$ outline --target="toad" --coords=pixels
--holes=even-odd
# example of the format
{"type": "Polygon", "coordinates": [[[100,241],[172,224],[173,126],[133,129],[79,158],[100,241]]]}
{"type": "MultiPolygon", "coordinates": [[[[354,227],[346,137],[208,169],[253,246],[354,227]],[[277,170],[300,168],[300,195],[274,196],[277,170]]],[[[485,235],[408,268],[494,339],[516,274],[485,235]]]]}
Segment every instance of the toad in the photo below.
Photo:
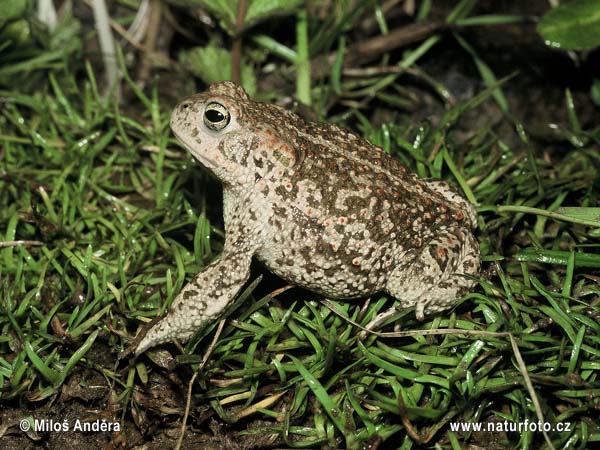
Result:
{"type": "Polygon", "coordinates": [[[420,178],[380,148],[335,125],[305,121],[295,114],[277,105],[253,101],[240,86],[228,81],[212,84],[207,91],[184,99],[172,112],[171,128],[184,147],[223,184],[224,220],[226,237],[222,254],[189,282],[175,299],[167,315],[151,328],[135,349],[137,354],[174,338],[187,340],[200,328],[218,318],[249,278],[251,260],[255,257],[272,272],[287,281],[329,298],[354,299],[384,291],[399,300],[397,306],[376,316],[366,328],[375,328],[398,310],[414,307],[417,318],[449,308],[472,287],[480,266],[479,247],[472,231],[476,226],[476,209],[445,181],[420,178]]]}

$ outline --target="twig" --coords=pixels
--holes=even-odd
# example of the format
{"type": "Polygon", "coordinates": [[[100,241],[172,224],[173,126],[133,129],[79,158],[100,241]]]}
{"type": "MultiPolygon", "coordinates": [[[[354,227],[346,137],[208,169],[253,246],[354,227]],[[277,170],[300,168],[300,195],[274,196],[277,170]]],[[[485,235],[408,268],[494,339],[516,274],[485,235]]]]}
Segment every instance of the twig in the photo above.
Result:
{"type": "MultiPolygon", "coordinates": [[[[112,29],[132,46],[138,50],[142,52],[146,52],[150,53],[148,49],[144,45],[140,43],[136,36],[131,33],[125,28],[112,18],[109,18],[109,23],[112,29]]],[[[170,66],[176,66],[178,63],[175,61],[170,59],[166,56],[162,54],[157,53],[152,55],[153,58],[160,59],[166,62],[163,64],[170,66]]],[[[84,0],[84,3],[91,7],[92,7],[91,0],[84,0]]]]}
{"type": "Polygon", "coordinates": [[[139,44],[142,40],[146,34],[148,29],[149,15],[148,11],[151,6],[151,0],[142,0],[139,6],[133,21],[127,30],[127,32],[135,42],[139,44]]]}
{"type": "MultiPolygon", "coordinates": [[[[536,393],[528,373],[527,368],[521,355],[517,344],[512,334],[509,335],[511,344],[520,372],[523,377],[524,383],[529,393],[538,418],[541,424],[545,422],[544,417],[539,400],[536,393]]],[[[553,444],[543,426],[541,430],[550,449],[555,450],[553,444]]]]}
{"type": "Polygon", "coordinates": [[[203,358],[190,380],[187,393],[186,401],[186,405],[180,431],[176,445],[174,450],[180,450],[185,432],[186,425],[189,414],[191,402],[191,398],[193,385],[199,373],[206,363],[215,347],[218,339],[220,336],[226,320],[222,319],[219,323],[218,327],[211,343],[204,354],[203,358]]]}
{"type": "Polygon", "coordinates": [[[415,69],[396,66],[373,66],[371,67],[347,67],[343,69],[343,75],[347,77],[352,77],[361,78],[370,77],[389,74],[397,74],[410,73],[416,76],[417,72],[415,69]]]}
{"type": "MultiPolygon", "coordinates": [[[[347,66],[357,65],[377,58],[382,54],[423,40],[443,29],[446,25],[440,22],[434,22],[433,21],[407,25],[400,28],[394,29],[385,35],[380,35],[353,45],[348,48],[345,56],[344,63],[347,66]]],[[[312,66],[311,70],[313,77],[318,78],[329,73],[337,55],[335,51],[317,59],[312,66]]]]}
{"type": "Polygon", "coordinates": [[[346,316],[335,307],[329,300],[324,299],[320,302],[334,313],[354,326],[362,330],[362,335],[371,334],[385,338],[392,338],[414,336],[437,335],[455,334],[469,336],[487,336],[502,337],[512,335],[508,332],[490,332],[482,330],[475,330],[453,329],[449,328],[445,329],[415,330],[392,332],[378,332],[364,327],[346,316]]]}
{"type": "Polygon", "coordinates": [[[144,42],[144,46],[147,52],[142,52],[141,57],[141,62],[138,74],[138,79],[140,86],[142,89],[150,73],[152,66],[150,55],[154,54],[161,21],[161,16],[162,4],[160,0],[151,0],[150,5],[148,22],[144,42]]]}
{"type": "Polygon", "coordinates": [[[247,0],[239,0],[236,19],[236,35],[233,40],[232,45],[232,53],[231,80],[239,84],[241,83],[241,70],[242,48],[242,37],[241,37],[247,6],[247,0]]]}
{"type": "Polygon", "coordinates": [[[0,242],[0,248],[12,247],[21,246],[41,246],[45,245],[45,243],[40,241],[32,240],[15,240],[13,241],[6,241],[0,242]]]}
{"type": "Polygon", "coordinates": [[[365,41],[357,43],[349,48],[349,57],[363,60],[366,58],[372,59],[381,53],[385,53],[394,49],[418,42],[423,40],[440,30],[445,25],[439,22],[427,22],[425,23],[417,23],[408,25],[392,30],[387,35],[380,35],[365,41]]]}

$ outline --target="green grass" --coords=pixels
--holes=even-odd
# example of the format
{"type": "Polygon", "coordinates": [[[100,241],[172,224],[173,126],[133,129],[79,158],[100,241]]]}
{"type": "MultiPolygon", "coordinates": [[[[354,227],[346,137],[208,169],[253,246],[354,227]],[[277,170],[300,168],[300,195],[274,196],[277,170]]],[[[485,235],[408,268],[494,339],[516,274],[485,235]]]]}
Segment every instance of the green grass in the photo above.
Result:
{"type": "MultiPolygon", "coordinates": [[[[570,422],[572,431],[547,433],[554,448],[584,448],[599,440],[600,310],[598,280],[600,223],[597,198],[600,130],[581,127],[570,91],[564,97],[570,124],[549,157],[544,142],[529,135],[528,126],[513,117],[502,91],[514,78],[501,81],[461,36],[459,45],[471,56],[486,88],[470,100],[449,104],[439,125],[412,126],[403,112],[379,126],[372,126],[363,109],[347,108],[328,119],[350,125],[423,176],[450,179],[479,207],[479,239],[484,262],[478,285],[451,310],[418,323],[412,311],[400,311],[383,331],[392,331],[395,323],[405,330],[459,329],[466,332],[361,338],[352,321],[363,326],[395,301],[380,295],[366,301],[322,302],[315,296],[254,279],[229,311],[227,322],[194,387],[189,424],[210,434],[207,418],[231,425],[226,429],[242,442],[274,434],[280,448],[359,448],[365,444],[404,449],[418,448],[417,439],[432,439],[423,447],[460,448],[461,443],[482,444],[480,435],[450,431],[450,422],[526,421],[570,422]],[[475,129],[467,137],[454,131],[469,113],[494,100],[504,112],[502,121],[514,129],[515,140],[507,144],[492,126],[475,129]]],[[[128,78],[122,85],[134,98],[125,108],[102,98],[92,69],[72,73],[66,65],[37,73],[42,82],[34,91],[8,86],[0,95],[0,285],[0,400],[28,410],[51,403],[71,379],[83,387],[92,372],[101,374],[109,388],[117,420],[133,422],[146,432],[155,421],[174,423],[184,414],[182,404],[156,406],[147,399],[158,382],[175,373],[185,385],[196,370],[217,324],[199,332],[185,347],[165,346],[149,351],[134,362],[116,360],[143,325],[164,312],[186,281],[219,254],[225,234],[219,225],[219,197],[214,180],[177,145],[168,128],[170,105],[165,103],[155,85],[145,94],[128,78]]],[[[326,106],[335,92],[377,99],[385,105],[408,104],[411,93],[403,89],[400,73],[346,82],[334,63],[333,83],[308,86],[316,108],[326,106]]],[[[506,447],[537,448],[545,443],[543,435],[527,431],[500,437],[506,447]]],[[[447,36],[436,35],[405,53],[399,67],[412,67],[447,36]]],[[[336,48],[348,23],[311,31],[336,48]]],[[[470,2],[462,1],[448,21],[467,20],[470,2]]],[[[446,91],[438,81],[426,84],[437,93],[446,91]]],[[[305,77],[299,89],[306,93],[305,77]]]]}

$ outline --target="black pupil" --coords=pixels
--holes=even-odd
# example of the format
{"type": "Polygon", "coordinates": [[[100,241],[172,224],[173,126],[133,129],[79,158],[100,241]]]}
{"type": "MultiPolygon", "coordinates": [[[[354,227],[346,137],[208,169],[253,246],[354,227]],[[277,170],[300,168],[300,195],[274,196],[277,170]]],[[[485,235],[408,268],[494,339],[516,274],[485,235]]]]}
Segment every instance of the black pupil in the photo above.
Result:
{"type": "Polygon", "coordinates": [[[224,120],[224,115],[220,112],[214,109],[208,109],[205,114],[207,119],[212,123],[216,123],[220,122],[224,120]]]}

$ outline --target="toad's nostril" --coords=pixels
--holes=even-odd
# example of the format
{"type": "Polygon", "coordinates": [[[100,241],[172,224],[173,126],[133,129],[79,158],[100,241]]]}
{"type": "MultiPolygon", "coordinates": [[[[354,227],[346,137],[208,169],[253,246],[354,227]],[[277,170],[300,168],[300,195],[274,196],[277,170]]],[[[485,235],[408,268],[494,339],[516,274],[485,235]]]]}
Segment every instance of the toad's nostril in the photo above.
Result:
{"type": "Polygon", "coordinates": [[[191,102],[187,101],[182,103],[181,103],[179,107],[182,110],[186,110],[191,106],[191,102]]]}

